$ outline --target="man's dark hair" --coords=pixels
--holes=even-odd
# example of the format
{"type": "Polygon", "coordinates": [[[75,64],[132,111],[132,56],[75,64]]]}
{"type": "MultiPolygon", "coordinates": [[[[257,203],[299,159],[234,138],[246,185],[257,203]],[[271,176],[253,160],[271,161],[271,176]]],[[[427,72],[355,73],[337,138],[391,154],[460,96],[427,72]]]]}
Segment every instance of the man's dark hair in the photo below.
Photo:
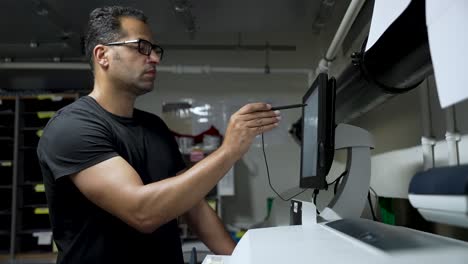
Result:
{"type": "Polygon", "coordinates": [[[96,45],[116,41],[120,38],[125,36],[125,32],[121,32],[121,23],[120,18],[125,17],[133,17],[147,24],[147,18],[142,11],[131,7],[113,6],[95,8],[90,14],[88,24],[84,45],[85,49],[85,55],[91,66],[92,71],[93,69],[93,50],[96,45]]]}

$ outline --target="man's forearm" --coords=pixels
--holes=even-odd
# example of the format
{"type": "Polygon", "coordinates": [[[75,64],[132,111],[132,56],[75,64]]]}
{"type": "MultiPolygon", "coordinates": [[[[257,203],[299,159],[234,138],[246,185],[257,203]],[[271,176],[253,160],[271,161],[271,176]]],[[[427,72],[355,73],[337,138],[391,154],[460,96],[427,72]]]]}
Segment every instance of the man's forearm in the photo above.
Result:
{"type": "Polygon", "coordinates": [[[143,186],[140,195],[141,206],[139,211],[146,214],[145,219],[154,222],[154,226],[156,227],[181,215],[190,209],[207,194],[234,164],[235,159],[228,156],[231,153],[219,149],[188,170],[178,176],[143,186]]]}
{"type": "Polygon", "coordinates": [[[230,255],[234,249],[235,244],[228,233],[225,229],[223,224],[219,218],[209,205],[203,200],[185,214],[189,225],[194,231],[202,242],[215,254],[220,255],[230,255]]]}

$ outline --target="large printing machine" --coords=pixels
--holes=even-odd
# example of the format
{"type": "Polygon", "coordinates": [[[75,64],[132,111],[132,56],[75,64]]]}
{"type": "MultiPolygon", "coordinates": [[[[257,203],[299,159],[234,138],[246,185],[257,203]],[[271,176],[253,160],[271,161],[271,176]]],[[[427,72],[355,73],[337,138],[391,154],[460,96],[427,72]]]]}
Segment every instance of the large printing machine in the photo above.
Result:
{"type": "MultiPolygon", "coordinates": [[[[372,136],[367,131],[344,123],[351,118],[353,113],[359,113],[389,98],[412,89],[419,85],[426,77],[435,72],[431,58],[426,21],[425,4],[430,0],[413,0],[400,16],[391,25],[372,47],[367,50],[365,41],[361,49],[354,52],[348,66],[337,79],[333,121],[338,124],[331,135],[334,144],[328,145],[334,149],[348,149],[348,159],[345,174],[337,193],[328,206],[317,215],[315,205],[309,200],[292,200],[289,212],[292,225],[250,229],[241,239],[231,256],[221,256],[209,255],[204,259],[203,264],[298,263],[443,263],[468,263],[468,243],[445,237],[403,227],[393,226],[360,218],[369,188],[370,174],[370,149],[374,147],[372,136]]],[[[468,227],[468,165],[460,165],[440,168],[429,168],[418,173],[412,179],[408,193],[411,204],[428,220],[464,227],[468,227]]],[[[330,118],[319,114],[318,131],[322,131],[326,123],[323,119],[330,118]]],[[[315,148],[317,156],[321,156],[322,146],[315,148]]],[[[323,132],[316,143],[320,145],[323,132]]],[[[304,131],[304,138],[312,136],[304,131]]],[[[303,156],[305,146],[303,141],[303,156]]]]}

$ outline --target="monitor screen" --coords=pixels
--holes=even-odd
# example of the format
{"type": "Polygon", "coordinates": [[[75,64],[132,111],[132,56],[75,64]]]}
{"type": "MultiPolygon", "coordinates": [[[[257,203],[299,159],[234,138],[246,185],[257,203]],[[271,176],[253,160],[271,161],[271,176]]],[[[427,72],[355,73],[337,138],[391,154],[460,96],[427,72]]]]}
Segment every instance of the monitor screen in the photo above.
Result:
{"type": "Polygon", "coordinates": [[[307,159],[306,163],[303,161],[302,171],[301,175],[306,176],[306,175],[311,176],[316,175],[317,163],[317,154],[318,114],[318,89],[315,89],[312,94],[303,102],[308,105],[304,108],[303,123],[303,135],[307,135],[303,139],[302,145],[303,149],[302,157],[307,159]]]}
{"type": "Polygon", "coordinates": [[[308,105],[303,108],[303,114],[301,156],[301,170],[300,187],[304,188],[323,189],[327,187],[326,177],[333,161],[334,151],[334,128],[335,130],[334,117],[335,83],[334,77],[329,80],[327,74],[319,74],[316,79],[303,98],[303,103],[308,105]]]}

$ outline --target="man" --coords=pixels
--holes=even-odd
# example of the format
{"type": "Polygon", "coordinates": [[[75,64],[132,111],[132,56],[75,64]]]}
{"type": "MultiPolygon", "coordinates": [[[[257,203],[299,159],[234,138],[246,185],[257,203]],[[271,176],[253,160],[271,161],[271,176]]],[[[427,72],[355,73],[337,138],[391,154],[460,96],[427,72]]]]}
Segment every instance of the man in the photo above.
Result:
{"type": "Polygon", "coordinates": [[[136,97],[149,92],[153,89],[157,66],[163,57],[163,49],[153,43],[153,36],[142,11],[121,7],[103,7],[91,12],[85,44],[87,56],[90,60],[95,78],[93,92],[57,112],[47,125],[38,147],[38,155],[43,173],[54,238],[59,251],[57,263],[183,263],[180,240],[176,220],[177,216],[184,216],[202,241],[216,254],[231,254],[234,244],[215,213],[204,200],[205,196],[248,149],[255,136],[272,129],[278,125],[279,113],[271,111],[269,105],[262,103],[254,103],[245,106],[231,116],[223,142],[220,148],[190,169],[183,172],[184,164],[174,139],[167,127],[159,117],[133,108],[136,97]]]}

